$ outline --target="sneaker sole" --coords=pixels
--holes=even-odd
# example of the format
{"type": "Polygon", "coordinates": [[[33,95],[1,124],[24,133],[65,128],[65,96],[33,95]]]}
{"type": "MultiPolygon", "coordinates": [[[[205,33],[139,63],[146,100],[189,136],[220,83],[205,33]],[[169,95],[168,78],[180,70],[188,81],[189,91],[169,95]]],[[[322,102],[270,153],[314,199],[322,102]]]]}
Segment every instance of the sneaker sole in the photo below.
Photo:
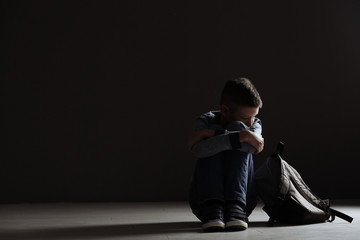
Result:
{"type": "Polygon", "coordinates": [[[214,222],[209,222],[202,225],[203,230],[209,232],[223,231],[225,228],[225,224],[219,221],[212,221],[214,222]]]}
{"type": "Polygon", "coordinates": [[[225,226],[227,230],[234,231],[239,231],[246,230],[248,228],[248,224],[246,222],[239,220],[233,220],[235,221],[231,221],[227,222],[225,226]]]}

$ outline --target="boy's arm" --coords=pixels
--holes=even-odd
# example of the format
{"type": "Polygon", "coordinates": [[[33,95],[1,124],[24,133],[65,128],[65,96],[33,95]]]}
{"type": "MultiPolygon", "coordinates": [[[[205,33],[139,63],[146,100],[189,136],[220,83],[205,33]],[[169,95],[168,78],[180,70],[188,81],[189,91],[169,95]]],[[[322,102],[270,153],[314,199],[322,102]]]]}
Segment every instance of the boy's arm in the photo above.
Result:
{"type": "MultiPolygon", "coordinates": [[[[208,157],[216,154],[222,151],[227,150],[238,149],[238,150],[250,153],[254,153],[257,151],[253,146],[246,142],[240,142],[239,131],[229,131],[224,129],[222,130],[212,130],[214,136],[205,136],[205,140],[203,135],[198,142],[189,147],[190,150],[196,157],[201,158],[208,157]]],[[[197,118],[194,123],[194,131],[199,133],[204,130],[208,128],[207,122],[203,119],[197,118]]],[[[261,136],[261,124],[260,120],[254,123],[252,127],[247,130],[257,133],[261,136]]]]}
{"type": "MultiPolygon", "coordinates": [[[[261,122],[259,118],[255,118],[255,120],[252,126],[244,130],[246,130],[251,131],[249,132],[255,133],[256,137],[263,140],[262,133],[262,126],[261,122]]],[[[250,142],[245,142],[244,147],[243,145],[244,149],[242,151],[250,153],[258,153],[257,149],[256,149],[255,145],[250,144],[250,142]]],[[[256,140],[254,144],[257,144],[257,142],[256,140]]],[[[262,151],[261,149],[260,151],[262,151]]]]}
{"type": "Polygon", "coordinates": [[[262,137],[262,124],[259,118],[255,118],[255,120],[253,124],[248,130],[249,130],[253,132],[262,137]]]}

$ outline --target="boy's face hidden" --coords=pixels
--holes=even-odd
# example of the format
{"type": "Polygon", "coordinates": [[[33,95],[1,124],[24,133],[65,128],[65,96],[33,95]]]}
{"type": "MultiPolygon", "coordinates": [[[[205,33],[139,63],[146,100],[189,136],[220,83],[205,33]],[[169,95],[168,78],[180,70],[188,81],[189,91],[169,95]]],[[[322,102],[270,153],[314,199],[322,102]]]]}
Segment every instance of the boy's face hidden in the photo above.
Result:
{"type": "Polygon", "coordinates": [[[223,126],[227,126],[227,124],[233,121],[240,121],[242,122],[249,127],[252,126],[255,120],[255,116],[257,115],[259,111],[259,107],[255,107],[245,106],[238,105],[233,112],[228,106],[224,105],[221,105],[221,122],[223,126]]]}

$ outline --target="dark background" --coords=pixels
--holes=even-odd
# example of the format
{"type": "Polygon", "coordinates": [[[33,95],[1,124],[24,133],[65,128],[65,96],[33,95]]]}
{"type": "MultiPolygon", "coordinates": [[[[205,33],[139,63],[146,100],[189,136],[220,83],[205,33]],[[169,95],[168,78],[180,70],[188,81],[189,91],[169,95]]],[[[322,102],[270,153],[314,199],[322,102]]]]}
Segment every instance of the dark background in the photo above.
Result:
{"type": "Polygon", "coordinates": [[[306,183],[322,198],[360,198],[357,185],[360,181],[359,141],[360,35],[360,1],[204,1],[128,1],[1,1],[1,60],[2,95],[5,145],[1,152],[0,173],[1,202],[92,201],[155,201],[186,200],[189,183],[196,159],[186,148],[187,137],[195,118],[202,113],[218,109],[221,90],[226,80],[233,76],[244,76],[253,81],[262,97],[264,105],[259,115],[263,123],[263,134],[265,138],[265,150],[254,158],[257,168],[275,148],[279,139],[286,143],[285,159],[301,173],[306,183]]]}

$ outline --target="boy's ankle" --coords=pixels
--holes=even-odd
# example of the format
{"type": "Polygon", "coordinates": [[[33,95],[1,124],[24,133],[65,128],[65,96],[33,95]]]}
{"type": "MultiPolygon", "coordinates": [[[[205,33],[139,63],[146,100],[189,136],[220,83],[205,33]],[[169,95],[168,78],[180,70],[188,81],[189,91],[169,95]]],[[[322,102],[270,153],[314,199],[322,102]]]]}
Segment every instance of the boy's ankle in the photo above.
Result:
{"type": "Polygon", "coordinates": [[[224,221],[224,205],[222,201],[218,200],[208,200],[202,204],[202,214],[203,222],[215,219],[220,219],[218,220],[224,221]]]}
{"type": "Polygon", "coordinates": [[[245,205],[238,201],[226,201],[225,205],[224,214],[224,219],[226,224],[226,228],[234,228],[231,230],[244,230],[247,228],[248,222],[248,218],[244,210],[245,205]]]}
{"type": "Polygon", "coordinates": [[[222,201],[218,200],[209,200],[202,204],[202,220],[203,224],[202,226],[204,231],[221,231],[225,229],[224,218],[224,206],[222,201]]]}

